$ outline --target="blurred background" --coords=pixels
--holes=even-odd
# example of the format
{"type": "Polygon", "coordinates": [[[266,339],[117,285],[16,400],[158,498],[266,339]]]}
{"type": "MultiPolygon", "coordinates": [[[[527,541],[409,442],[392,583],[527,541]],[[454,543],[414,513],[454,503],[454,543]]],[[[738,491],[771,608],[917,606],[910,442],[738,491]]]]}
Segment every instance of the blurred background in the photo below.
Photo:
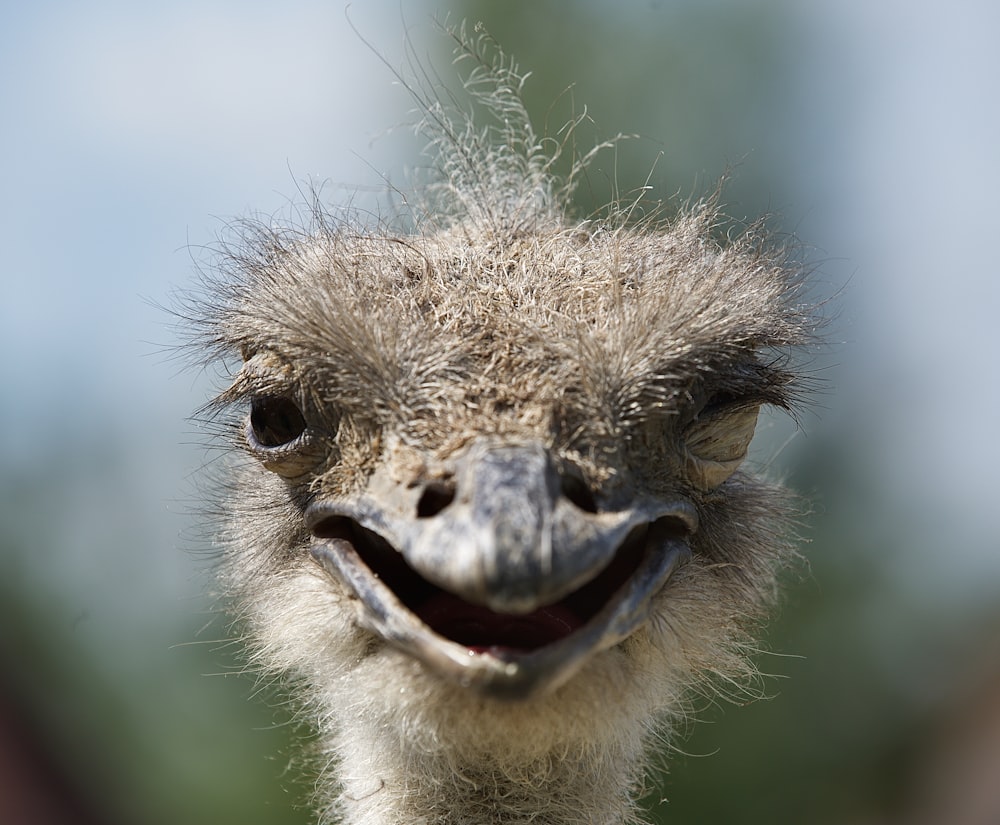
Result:
{"type": "Polygon", "coordinates": [[[737,220],[772,212],[775,229],[799,236],[817,270],[818,295],[836,296],[828,350],[814,354],[815,371],[826,383],[800,430],[776,418],[763,426],[752,455],[815,500],[805,555],[760,659],[770,699],[741,707],[707,702],[648,803],[664,823],[1000,824],[1000,531],[997,518],[998,258],[995,247],[1000,136],[1000,11],[987,1],[823,0],[432,1],[320,2],[40,2],[0,8],[0,283],[0,823],[121,825],[306,823],[309,782],[290,767],[294,729],[280,703],[244,675],[213,605],[210,557],[191,517],[197,471],[211,456],[189,414],[212,392],[212,376],[185,369],[171,351],[179,336],[163,306],[189,284],[229,219],[287,213],[311,180],[331,203],[374,202],[385,178],[399,184],[418,159],[405,129],[412,103],[351,25],[395,66],[403,66],[407,40],[417,57],[447,67],[450,47],[432,21],[481,20],[532,75],[525,93],[541,130],[564,110],[588,108],[595,137],[641,134],[595,164],[576,204],[584,212],[599,205],[613,176],[628,190],[649,180],[660,197],[703,195],[728,168],[727,212],[737,220]]]}

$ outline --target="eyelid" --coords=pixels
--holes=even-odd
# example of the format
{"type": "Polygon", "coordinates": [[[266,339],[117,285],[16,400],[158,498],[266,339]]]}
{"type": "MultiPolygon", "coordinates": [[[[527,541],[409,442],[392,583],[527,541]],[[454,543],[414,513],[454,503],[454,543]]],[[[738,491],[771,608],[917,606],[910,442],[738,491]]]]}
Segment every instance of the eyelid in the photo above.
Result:
{"type": "Polygon", "coordinates": [[[706,400],[695,412],[691,420],[691,424],[737,413],[741,410],[755,408],[759,409],[766,401],[757,393],[743,393],[722,391],[709,394],[706,400]]]}
{"type": "Polygon", "coordinates": [[[255,399],[265,397],[287,397],[294,400],[298,395],[295,382],[288,369],[276,370],[263,369],[259,361],[260,353],[250,361],[245,362],[240,370],[234,375],[230,386],[217,396],[214,403],[218,406],[235,405],[251,403],[255,399]]]}
{"type": "Polygon", "coordinates": [[[689,478],[701,489],[710,489],[719,486],[737,470],[744,460],[755,431],[761,403],[748,399],[737,399],[732,403],[717,406],[706,413],[704,408],[685,430],[684,435],[687,471],[689,478]]]}

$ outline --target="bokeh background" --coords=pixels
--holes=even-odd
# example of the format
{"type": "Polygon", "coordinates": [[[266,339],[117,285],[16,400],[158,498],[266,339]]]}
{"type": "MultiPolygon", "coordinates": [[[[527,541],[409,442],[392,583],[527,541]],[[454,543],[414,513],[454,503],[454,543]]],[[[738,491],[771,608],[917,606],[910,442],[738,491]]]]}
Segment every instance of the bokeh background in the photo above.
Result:
{"type": "Polygon", "coordinates": [[[776,230],[801,237],[822,295],[834,296],[829,349],[814,353],[814,373],[826,383],[800,431],[776,418],[762,428],[753,457],[815,499],[809,546],[760,659],[770,699],[741,707],[708,701],[649,801],[669,823],[749,823],[995,825],[1000,821],[1000,530],[997,525],[998,291],[1000,12],[986,0],[923,2],[848,0],[675,0],[448,2],[286,2],[39,2],[0,8],[0,739],[0,822],[7,824],[305,823],[309,782],[290,765],[295,724],[277,700],[244,675],[213,606],[210,557],[191,517],[198,468],[212,458],[189,415],[213,388],[212,376],[184,369],[171,350],[179,336],[163,306],[188,284],[227,221],[244,215],[287,215],[311,180],[331,203],[363,202],[419,161],[404,128],[412,104],[353,26],[393,65],[403,66],[405,50],[447,68],[449,45],[432,20],[480,20],[532,74],[525,91],[540,128],[564,106],[589,111],[595,137],[639,134],[595,165],[577,207],[594,208],[615,176],[625,189],[650,181],[659,196],[704,194],[728,168],[727,211],[737,219],[772,212],[776,230]]]}

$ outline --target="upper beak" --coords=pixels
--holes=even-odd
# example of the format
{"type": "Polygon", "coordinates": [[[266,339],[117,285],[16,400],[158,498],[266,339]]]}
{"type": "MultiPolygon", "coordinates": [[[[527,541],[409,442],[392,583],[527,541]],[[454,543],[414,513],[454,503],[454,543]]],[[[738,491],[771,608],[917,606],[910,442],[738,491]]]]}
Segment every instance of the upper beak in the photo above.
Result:
{"type": "Polygon", "coordinates": [[[391,480],[387,469],[373,475],[365,494],[349,501],[317,501],[306,510],[306,522],[314,537],[312,552],[331,573],[344,580],[361,600],[360,623],[440,672],[498,695],[524,696],[563,682],[594,652],[622,641],[646,619],[649,600],[690,552],[686,541],[698,526],[694,506],[683,500],[632,499],[627,505],[602,510],[592,498],[576,496],[546,449],[536,443],[510,444],[486,439],[476,442],[454,461],[450,482],[408,486],[391,480]]]}

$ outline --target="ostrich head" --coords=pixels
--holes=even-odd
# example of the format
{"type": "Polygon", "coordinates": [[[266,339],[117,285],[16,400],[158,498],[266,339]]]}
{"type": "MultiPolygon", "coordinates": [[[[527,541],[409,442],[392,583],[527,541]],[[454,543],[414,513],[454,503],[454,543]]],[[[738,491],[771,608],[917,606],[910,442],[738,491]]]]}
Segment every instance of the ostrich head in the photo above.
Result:
{"type": "Polygon", "coordinates": [[[709,675],[726,679],[746,673],[745,634],[774,595],[776,572],[789,551],[786,494],[741,469],[761,405],[788,406],[799,382],[789,354],[808,339],[813,323],[799,296],[799,274],[756,228],[720,244],[712,235],[719,218],[713,201],[698,204],[667,220],[656,216],[633,222],[631,208],[610,207],[601,219],[573,223],[562,208],[573,182],[561,183],[550,173],[559,149],[535,138],[517,94],[523,79],[512,64],[477,40],[458,37],[460,55],[474,63],[467,88],[488,119],[482,128],[417,91],[441,175],[410,213],[410,224],[365,226],[317,209],[311,226],[293,231],[250,225],[227,254],[194,313],[212,358],[240,364],[212,408],[229,422],[233,459],[224,474],[226,578],[256,661],[265,670],[286,675],[314,713],[326,756],[325,813],[349,822],[632,822],[648,738],[709,675]]]}

